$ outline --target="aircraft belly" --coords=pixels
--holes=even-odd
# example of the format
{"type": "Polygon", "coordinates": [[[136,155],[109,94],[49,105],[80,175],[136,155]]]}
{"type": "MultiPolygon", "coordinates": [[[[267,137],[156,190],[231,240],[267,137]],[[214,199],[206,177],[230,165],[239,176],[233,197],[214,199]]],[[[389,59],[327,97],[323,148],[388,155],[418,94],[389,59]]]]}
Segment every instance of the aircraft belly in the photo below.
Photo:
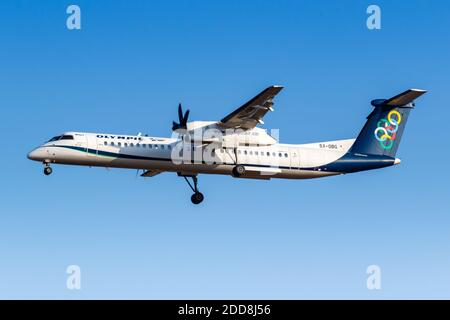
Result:
{"type": "Polygon", "coordinates": [[[335,172],[318,171],[310,170],[282,170],[282,172],[273,177],[275,178],[290,179],[309,179],[325,177],[330,176],[338,175],[341,173],[335,172]]]}

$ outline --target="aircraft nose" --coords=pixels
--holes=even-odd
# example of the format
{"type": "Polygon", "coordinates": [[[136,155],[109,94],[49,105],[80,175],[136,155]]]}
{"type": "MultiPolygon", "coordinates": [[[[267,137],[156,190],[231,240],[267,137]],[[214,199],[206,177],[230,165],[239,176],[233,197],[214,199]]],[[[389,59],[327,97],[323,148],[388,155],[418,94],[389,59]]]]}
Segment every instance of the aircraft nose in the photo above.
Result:
{"type": "Polygon", "coordinates": [[[44,154],[42,148],[36,148],[27,154],[27,158],[31,160],[40,161],[38,160],[43,160],[43,156],[44,154]]]}
{"type": "Polygon", "coordinates": [[[35,160],[36,156],[36,150],[33,150],[27,154],[27,158],[31,160],[35,160]]]}

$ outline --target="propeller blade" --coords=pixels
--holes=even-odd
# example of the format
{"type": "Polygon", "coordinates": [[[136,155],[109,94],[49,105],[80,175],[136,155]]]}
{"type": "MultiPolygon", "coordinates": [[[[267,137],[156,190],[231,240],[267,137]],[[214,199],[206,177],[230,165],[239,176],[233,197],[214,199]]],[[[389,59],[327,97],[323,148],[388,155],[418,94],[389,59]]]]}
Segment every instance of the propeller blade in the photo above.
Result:
{"type": "Polygon", "coordinates": [[[187,124],[188,119],[190,111],[189,109],[188,109],[185,114],[182,120],[183,120],[182,122],[183,126],[186,126],[187,124]]]}
{"type": "Polygon", "coordinates": [[[179,122],[181,125],[183,118],[182,106],[181,103],[179,103],[178,108],[178,112],[179,122]]]}

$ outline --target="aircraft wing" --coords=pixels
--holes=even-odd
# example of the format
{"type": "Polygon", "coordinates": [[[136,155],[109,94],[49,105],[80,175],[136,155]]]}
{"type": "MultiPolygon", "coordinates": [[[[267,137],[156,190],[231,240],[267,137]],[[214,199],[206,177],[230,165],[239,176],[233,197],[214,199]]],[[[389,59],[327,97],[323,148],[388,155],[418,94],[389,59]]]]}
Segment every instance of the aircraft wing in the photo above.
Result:
{"type": "Polygon", "coordinates": [[[240,128],[245,130],[254,128],[259,123],[263,124],[262,118],[270,109],[272,112],[273,98],[284,88],[281,86],[270,86],[256,96],[240,107],[222,119],[219,123],[222,127],[229,128],[233,128],[237,129],[240,128]]]}

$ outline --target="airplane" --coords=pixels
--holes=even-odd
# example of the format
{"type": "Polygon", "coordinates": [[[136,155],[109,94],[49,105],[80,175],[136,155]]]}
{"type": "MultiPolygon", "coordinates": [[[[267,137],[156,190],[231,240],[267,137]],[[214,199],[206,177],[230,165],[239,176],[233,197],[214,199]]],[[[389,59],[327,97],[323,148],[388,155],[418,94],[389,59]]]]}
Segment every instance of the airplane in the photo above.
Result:
{"type": "Polygon", "coordinates": [[[51,164],[60,164],[143,170],[142,177],[152,177],[164,172],[173,172],[184,178],[193,192],[191,199],[192,204],[200,204],[204,199],[203,194],[199,191],[197,175],[202,174],[218,174],[241,178],[269,180],[273,178],[296,179],[306,179],[333,176],[387,167],[399,164],[401,159],[395,158],[410,111],[415,107],[414,100],[424,94],[426,90],[410,89],[391,98],[371,100],[373,110],[368,116],[366,122],[356,139],[350,139],[301,144],[282,144],[259,125],[265,124],[262,119],[268,111],[273,111],[273,99],[284,87],[275,85],[269,87],[219,121],[198,121],[188,122],[189,110],[184,113],[180,103],[178,107],[178,122],[173,122],[172,128],[173,134],[170,138],[150,137],[142,134],[132,135],[74,132],[67,132],[54,137],[28,154],[29,159],[43,163],[45,176],[52,173],[51,164]]]}

